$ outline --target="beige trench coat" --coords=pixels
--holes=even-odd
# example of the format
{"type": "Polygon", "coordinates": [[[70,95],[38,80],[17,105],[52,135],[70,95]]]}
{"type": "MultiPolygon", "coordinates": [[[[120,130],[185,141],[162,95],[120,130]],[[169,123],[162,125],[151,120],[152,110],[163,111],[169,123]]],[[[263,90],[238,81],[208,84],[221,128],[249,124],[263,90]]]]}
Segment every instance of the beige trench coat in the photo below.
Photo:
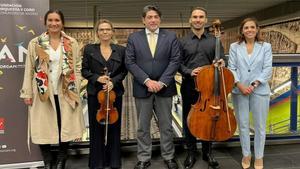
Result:
{"type": "MultiPolygon", "coordinates": [[[[28,53],[26,58],[25,67],[24,79],[20,97],[23,98],[32,98],[33,102],[32,106],[29,106],[28,113],[28,129],[29,137],[31,137],[32,142],[36,144],[55,144],[59,143],[59,133],[57,121],[57,116],[53,92],[52,86],[49,84],[49,100],[42,102],[39,98],[36,81],[34,78],[34,63],[36,56],[35,46],[38,42],[38,38],[34,38],[29,42],[28,49],[28,53]]],[[[74,109],[66,102],[62,93],[62,76],[60,76],[58,83],[58,96],[60,105],[61,115],[61,141],[65,142],[73,140],[77,138],[81,138],[85,129],[82,111],[82,107],[81,103],[74,109]]],[[[81,66],[81,59],[79,55],[79,49],[77,41],[74,38],[68,37],[71,41],[73,56],[74,65],[77,82],[76,82],[78,93],[79,95],[80,87],[80,80],[81,76],[80,72],[81,66]]],[[[59,64],[62,68],[62,56],[61,56],[59,64]]],[[[47,76],[50,83],[51,81],[51,76],[47,76]]],[[[60,69],[58,74],[62,74],[62,69],[60,69]]]]}

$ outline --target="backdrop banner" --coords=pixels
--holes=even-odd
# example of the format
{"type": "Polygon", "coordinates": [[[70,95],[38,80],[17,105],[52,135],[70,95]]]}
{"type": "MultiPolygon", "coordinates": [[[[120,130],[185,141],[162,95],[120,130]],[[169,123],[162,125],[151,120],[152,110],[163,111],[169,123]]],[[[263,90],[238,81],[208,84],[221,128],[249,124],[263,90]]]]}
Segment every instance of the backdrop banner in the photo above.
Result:
{"type": "Polygon", "coordinates": [[[42,164],[42,158],[38,146],[31,144],[29,150],[27,143],[27,128],[28,124],[27,117],[27,108],[23,102],[19,97],[23,79],[24,67],[27,51],[27,46],[29,41],[40,34],[45,30],[43,22],[43,17],[49,8],[49,0],[0,0],[0,19],[1,23],[0,36],[0,115],[0,168],[27,168],[37,166],[42,164]]]}

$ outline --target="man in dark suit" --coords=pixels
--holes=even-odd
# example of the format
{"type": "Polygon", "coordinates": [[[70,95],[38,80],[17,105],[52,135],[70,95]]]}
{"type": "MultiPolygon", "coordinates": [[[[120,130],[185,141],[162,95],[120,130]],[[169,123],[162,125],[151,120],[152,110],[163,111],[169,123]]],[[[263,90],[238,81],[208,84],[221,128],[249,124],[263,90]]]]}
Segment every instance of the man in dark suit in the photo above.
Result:
{"type": "Polygon", "coordinates": [[[151,150],[150,122],[154,111],[158,119],[160,131],[161,154],[168,169],[177,169],[178,166],[174,158],[174,153],[172,119],[171,111],[172,105],[172,96],[176,95],[176,89],[174,77],[180,64],[180,54],[179,43],[174,32],[170,32],[159,28],[161,20],[161,13],[156,6],[149,5],[144,7],[142,19],[146,29],[133,33],[129,36],[126,51],[125,62],[128,69],[132,74],[134,78],[133,87],[133,93],[135,100],[138,116],[138,124],[137,135],[138,149],[137,158],[139,160],[134,169],[144,169],[150,166],[151,150]]]}

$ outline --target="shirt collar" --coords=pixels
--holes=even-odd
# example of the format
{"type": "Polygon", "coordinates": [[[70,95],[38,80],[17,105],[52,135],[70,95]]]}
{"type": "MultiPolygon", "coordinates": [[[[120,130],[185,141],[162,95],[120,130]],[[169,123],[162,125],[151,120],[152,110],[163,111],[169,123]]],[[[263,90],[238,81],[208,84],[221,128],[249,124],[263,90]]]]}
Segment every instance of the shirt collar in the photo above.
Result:
{"type": "MultiPolygon", "coordinates": [[[[189,37],[192,39],[196,38],[199,39],[197,35],[193,33],[192,29],[189,33],[189,37]]],[[[201,35],[201,39],[203,36],[203,38],[207,38],[209,35],[208,31],[206,30],[203,31],[205,32],[201,35]]]]}
{"type": "MultiPolygon", "coordinates": [[[[149,35],[151,32],[149,29],[145,28],[146,35],[149,35]]],[[[154,31],[155,34],[159,34],[159,28],[154,31]]]]}

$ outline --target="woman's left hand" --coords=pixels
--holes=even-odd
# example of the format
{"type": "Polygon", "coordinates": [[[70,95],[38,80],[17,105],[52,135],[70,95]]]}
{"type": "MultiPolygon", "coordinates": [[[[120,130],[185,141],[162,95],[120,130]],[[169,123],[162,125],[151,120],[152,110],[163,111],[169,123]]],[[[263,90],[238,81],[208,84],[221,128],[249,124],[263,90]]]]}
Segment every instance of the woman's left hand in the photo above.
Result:
{"type": "Polygon", "coordinates": [[[110,80],[109,82],[104,85],[103,84],[103,89],[106,90],[111,91],[113,88],[114,87],[112,82],[110,80]]]}

